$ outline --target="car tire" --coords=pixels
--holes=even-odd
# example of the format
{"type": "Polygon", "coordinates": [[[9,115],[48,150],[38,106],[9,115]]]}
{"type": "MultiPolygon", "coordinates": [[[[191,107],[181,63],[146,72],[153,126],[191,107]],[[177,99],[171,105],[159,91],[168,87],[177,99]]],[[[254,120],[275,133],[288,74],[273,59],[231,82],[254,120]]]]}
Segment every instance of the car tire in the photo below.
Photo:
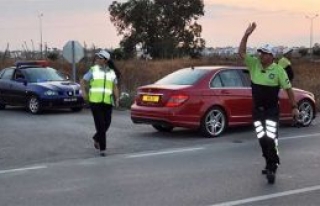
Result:
{"type": "Polygon", "coordinates": [[[38,98],[39,97],[33,96],[31,96],[28,100],[27,107],[29,112],[31,112],[33,114],[39,114],[41,111],[41,104],[38,98]]]}
{"type": "Polygon", "coordinates": [[[298,123],[303,127],[309,127],[312,122],[314,118],[313,118],[315,113],[315,109],[312,103],[308,100],[303,100],[298,103],[299,115],[298,123]]]}
{"type": "Polygon", "coordinates": [[[157,131],[162,132],[171,132],[172,131],[174,127],[173,126],[165,125],[154,124],[151,126],[157,130],[157,131]]]}
{"type": "Polygon", "coordinates": [[[0,103],[0,110],[4,110],[6,106],[5,104],[0,103]]]}
{"type": "Polygon", "coordinates": [[[83,107],[72,107],[71,110],[73,112],[78,112],[82,111],[83,107]]]}
{"type": "Polygon", "coordinates": [[[213,107],[208,110],[205,115],[202,119],[200,126],[200,130],[203,135],[210,138],[217,137],[222,134],[225,130],[227,126],[227,118],[224,111],[221,108],[217,107],[213,107]]]}

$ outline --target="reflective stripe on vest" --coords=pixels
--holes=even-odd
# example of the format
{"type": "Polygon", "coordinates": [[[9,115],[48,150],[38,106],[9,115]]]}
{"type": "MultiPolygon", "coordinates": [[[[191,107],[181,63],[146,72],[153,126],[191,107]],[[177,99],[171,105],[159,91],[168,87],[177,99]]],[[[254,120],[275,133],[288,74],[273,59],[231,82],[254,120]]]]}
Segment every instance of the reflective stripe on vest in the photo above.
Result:
{"type": "Polygon", "coordinates": [[[113,70],[104,71],[100,69],[99,65],[94,65],[96,66],[91,67],[93,78],[90,82],[89,99],[90,102],[97,103],[102,103],[111,104],[113,103],[112,94],[113,89],[114,85],[114,81],[116,78],[116,76],[113,70]]]}

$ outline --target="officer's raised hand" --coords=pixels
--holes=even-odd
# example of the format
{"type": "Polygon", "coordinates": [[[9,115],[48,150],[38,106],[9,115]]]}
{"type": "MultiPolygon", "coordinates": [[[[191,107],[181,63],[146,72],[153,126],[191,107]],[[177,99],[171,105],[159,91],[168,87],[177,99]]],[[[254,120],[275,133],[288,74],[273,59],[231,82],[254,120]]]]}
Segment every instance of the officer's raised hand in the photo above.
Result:
{"type": "Polygon", "coordinates": [[[251,33],[255,30],[256,26],[257,26],[255,22],[252,22],[252,24],[251,22],[245,32],[245,35],[249,35],[247,36],[251,35],[251,33]]]}
{"type": "Polygon", "coordinates": [[[250,23],[243,36],[240,43],[238,51],[239,57],[242,59],[244,59],[246,54],[247,41],[252,32],[254,31],[256,27],[256,23],[255,22],[251,22],[253,23],[250,23]]]}

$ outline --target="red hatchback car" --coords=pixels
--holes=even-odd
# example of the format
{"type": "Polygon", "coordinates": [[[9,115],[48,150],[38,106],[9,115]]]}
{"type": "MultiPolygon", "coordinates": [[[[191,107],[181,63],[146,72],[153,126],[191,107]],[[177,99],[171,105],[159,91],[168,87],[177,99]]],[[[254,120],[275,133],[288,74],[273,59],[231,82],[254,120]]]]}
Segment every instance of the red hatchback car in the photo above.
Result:
{"type": "MultiPolygon", "coordinates": [[[[199,129],[206,137],[215,137],[220,135],[229,127],[241,125],[248,125],[252,124],[252,96],[250,84],[250,79],[248,71],[245,67],[229,66],[201,66],[181,69],[174,72],[157,81],[154,84],[138,87],[135,101],[131,107],[131,118],[134,123],[151,124],[156,130],[161,131],[169,132],[175,127],[181,127],[193,129],[199,129]]],[[[314,95],[310,92],[294,88],[295,97],[300,111],[299,123],[305,127],[310,125],[316,115],[314,95]]],[[[285,91],[280,90],[280,117],[281,121],[292,121],[291,113],[292,109],[285,91]]]]}

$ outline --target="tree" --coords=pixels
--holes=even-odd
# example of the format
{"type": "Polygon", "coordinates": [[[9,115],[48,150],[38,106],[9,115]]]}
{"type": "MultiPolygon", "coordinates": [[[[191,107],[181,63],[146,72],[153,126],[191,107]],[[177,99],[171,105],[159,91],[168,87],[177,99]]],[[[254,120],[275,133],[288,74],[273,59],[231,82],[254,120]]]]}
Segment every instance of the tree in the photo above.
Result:
{"type": "Polygon", "coordinates": [[[303,57],[307,55],[308,53],[308,49],[306,48],[300,48],[298,51],[299,54],[303,57]]]}
{"type": "Polygon", "coordinates": [[[48,52],[47,57],[49,59],[53,61],[55,61],[59,59],[59,53],[56,51],[51,51],[53,52],[48,52]]]}
{"type": "Polygon", "coordinates": [[[137,44],[142,45],[142,49],[152,56],[154,58],[170,58],[179,56],[181,52],[185,54],[190,54],[199,52],[205,46],[205,42],[201,37],[201,26],[196,22],[199,17],[204,15],[204,5],[203,0],[128,0],[127,2],[121,3],[114,1],[109,8],[111,22],[113,23],[117,30],[118,34],[124,36],[120,43],[120,44],[127,56],[133,56],[135,51],[135,47],[137,44]]]}
{"type": "Polygon", "coordinates": [[[318,56],[320,56],[320,44],[319,43],[315,43],[314,47],[313,48],[313,55],[318,56]]]}

